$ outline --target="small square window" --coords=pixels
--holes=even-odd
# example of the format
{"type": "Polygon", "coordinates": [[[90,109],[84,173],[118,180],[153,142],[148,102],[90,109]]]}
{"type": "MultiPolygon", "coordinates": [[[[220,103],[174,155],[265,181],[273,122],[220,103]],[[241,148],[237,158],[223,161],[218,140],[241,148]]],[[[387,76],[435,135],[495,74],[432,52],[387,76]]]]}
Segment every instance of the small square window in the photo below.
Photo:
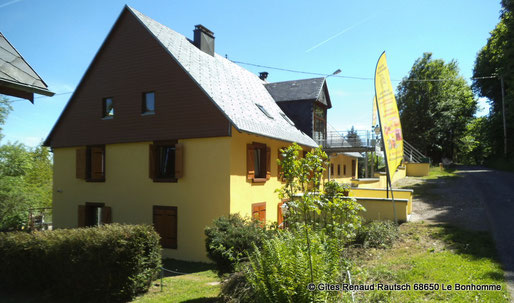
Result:
{"type": "Polygon", "coordinates": [[[109,97],[110,98],[104,98],[103,101],[103,110],[102,117],[105,118],[110,118],[114,116],[113,98],[109,97]]]}
{"type": "Polygon", "coordinates": [[[142,108],[142,113],[145,114],[154,114],[155,112],[155,93],[153,92],[145,92],[147,93],[143,93],[142,108]]]}

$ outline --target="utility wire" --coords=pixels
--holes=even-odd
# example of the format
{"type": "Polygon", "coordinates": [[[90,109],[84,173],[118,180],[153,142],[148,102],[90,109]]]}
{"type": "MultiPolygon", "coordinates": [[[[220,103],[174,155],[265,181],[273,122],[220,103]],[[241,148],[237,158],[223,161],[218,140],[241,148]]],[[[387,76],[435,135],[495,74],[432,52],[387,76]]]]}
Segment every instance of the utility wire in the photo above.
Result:
{"type": "MultiPolygon", "coordinates": [[[[297,70],[274,67],[257,64],[239,61],[230,60],[234,63],[270,69],[283,71],[297,73],[322,76],[327,76],[327,74],[325,73],[310,72],[297,70]]],[[[391,81],[399,82],[403,81],[410,82],[437,82],[450,81],[454,81],[457,79],[442,78],[444,79],[413,79],[399,80],[391,79],[391,81]]],[[[330,78],[342,78],[362,80],[374,80],[374,77],[363,77],[351,76],[335,75],[331,75],[330,78]]],[[[470,78],[471,80],[490,79],[498,78],[498,75],[492,75],[490,76],[474,77],[470,78]]]]}

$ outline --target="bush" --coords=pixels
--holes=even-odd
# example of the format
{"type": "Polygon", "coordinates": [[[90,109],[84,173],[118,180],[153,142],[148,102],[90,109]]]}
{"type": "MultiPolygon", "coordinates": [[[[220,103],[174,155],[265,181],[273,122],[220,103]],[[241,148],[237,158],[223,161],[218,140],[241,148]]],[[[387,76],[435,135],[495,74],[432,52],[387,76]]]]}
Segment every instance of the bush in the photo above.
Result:
{"type": "MultiPolygon", "coordinates": [[[[328,291],[309,291],[308,286],[311,282],[309,262],[309,255],[307,251],[307,242],[305,236],[300,233],[292,233],[284,230],[280,235],[264,241],[262,248],[254,250],[250,255],[248,263],[241,264],[239,268],[243,273],[234,273],[222,287],[222,296],[228,301],[239,302],[338,302],[342,292],[328,291]]],[[[340,258],[340,250],[336,241],[328,238],[320,232],[310,234],[310,245],[313,268],[313,280],[315,284],[324,283],[337,284],[342,282],[341,272],[345,268],[345,264],[340,258]]]]}
{"type": "Polygon", "coordinates": [[[377,248],[385,248],[390,247],[399,236],[398,225],[391,221],[372,221],[362,226],[358,233],[356,238],[356,242],[363,245],[363,247],[368,248],[372,247],[377,248]]]}
{"type": "Polygon", "coordinates": [[[0,285],[6,290],[14,289],[46,292],[58,298],[67,298],[71,301],[103,302],[124,301],[129,300],[138,294],[147,291],[151,283],[158,275],[161,262],[159,236],[151,226],[111,224],[99,227],[74,229],[66,229],[28,233],[20,232],[0,233],[0,259],[3,263],[0,267],[0,285]]]}
{"type": "Polygon", "coordinates": [[[224,216],[214,220],[212,226],[205,228],[206,242],[206,248],[208,256],[216,265],[217,271],[220,276],[226,273],[233,272],[235,264],[245,257],[246,253],[252,251],[254,246],[259,247],[262,245],[262,241],[266,238],[268,233],[260,221],[247,219],[242,218],[239,214],[232,214],[228,216],[224,216]]]}

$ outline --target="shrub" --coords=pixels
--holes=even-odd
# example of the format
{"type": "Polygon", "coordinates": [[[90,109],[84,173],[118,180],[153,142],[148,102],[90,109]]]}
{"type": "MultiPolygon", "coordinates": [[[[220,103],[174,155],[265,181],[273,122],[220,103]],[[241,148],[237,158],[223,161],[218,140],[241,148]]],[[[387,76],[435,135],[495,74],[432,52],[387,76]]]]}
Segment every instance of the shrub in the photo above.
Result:
{"type": "Polygon", "coordinates": [[[356,242],[363,245],[363,247],[367,248],[371,247],[378,248],[385,248],[390,247],[399,236],[398,225],[391,221],[372,221],[362,226],[358,233],[356,238],[356,242]]]}
{"type": "MultiPolygon", "coordinates": [[[[342,293],[333,291],[309,291],[308,286],[311,282],[311,277],[308,258],[307,245],[305,237],[299,234],[284,231],[275,237],[265,240],[261,249],[256,249],[249,255],[249,262],[240,264],[239,269],[243,272],[233,274],[222,288],[222,295],[226,300],[234,302],[334,302],[339,300],[342,293]]],[[[312,280],[315,284],[324,283],[336,284],[341,282],[341,272],[346,266],[339,257],[339,248],[336,241],[330,239],[320,232],[310,234],[310,245],[312,261],[312,269],[313,275],[312,280]]]]}
{"type": "Polygon", "coordinates": [[[0,258],[2,262],[0,269],[0,285],[6,289],[45,291],[56,297],[68,298],[74,301],[102,302],[125,301],[140,293],[147,291],[151,283],[158,275],[161,262],[159,236],[151,226],[111,224],[99,227],[74,229],[66,229],[28,233],[20,232],[0,233],[0,258]]]}
{"type": "Polygon", "coordinates": [[[206,248],[208,256],[216,265],[217,271],[220,276],[234,271],[234,265],[246,256],[246,252],[252,251],[254,246],[260,247],[263,241],[267,236],[268,233],[260,221],[242,218],[239,214],[233,214],[218,218],[213,221],[213,226],[205,227],[206,243],[206,248]]]}

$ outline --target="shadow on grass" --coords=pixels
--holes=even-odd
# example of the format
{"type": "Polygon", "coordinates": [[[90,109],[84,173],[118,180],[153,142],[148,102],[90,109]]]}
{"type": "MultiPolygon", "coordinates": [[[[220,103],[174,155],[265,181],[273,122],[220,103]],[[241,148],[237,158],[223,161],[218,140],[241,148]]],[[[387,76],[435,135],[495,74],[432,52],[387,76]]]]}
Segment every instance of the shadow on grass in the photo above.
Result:
{"type": "Polygon", "coordinates": [[[217,298],[207,298],[203,297],[205,298],[199,298],[183,301],[180,303],[213,303],[222,302],[217,298]]]}
{"type": "MultiPolygon", "coordinates": [[[[163,259],[162,264],[165,269],[181,273],[189,274],[194,273],[210,270],[215,270],[215,265],[210,263],[182,261],[174,259],[163,259]]],[[[164,277],[171,277],[181,275],[181,274],[164,271],[164,277]]],[[[204,301],[199,301],[197,302],[204,302],[204,301]]],[[[206,303],[211,301],[205,301],[206,303]]]]}
{"type": "Polygon", "coordinates": [[[492,236],[489,231],[475,231],[467,230],[452,226],[451,225],[441,224],[442,229],[438,232],[434,234],[434,237],[443,241],[447,244],[449,248],[460,254],[468,255],[476,259],[488,258],[500,264],[500,262],[492,236]]]}

